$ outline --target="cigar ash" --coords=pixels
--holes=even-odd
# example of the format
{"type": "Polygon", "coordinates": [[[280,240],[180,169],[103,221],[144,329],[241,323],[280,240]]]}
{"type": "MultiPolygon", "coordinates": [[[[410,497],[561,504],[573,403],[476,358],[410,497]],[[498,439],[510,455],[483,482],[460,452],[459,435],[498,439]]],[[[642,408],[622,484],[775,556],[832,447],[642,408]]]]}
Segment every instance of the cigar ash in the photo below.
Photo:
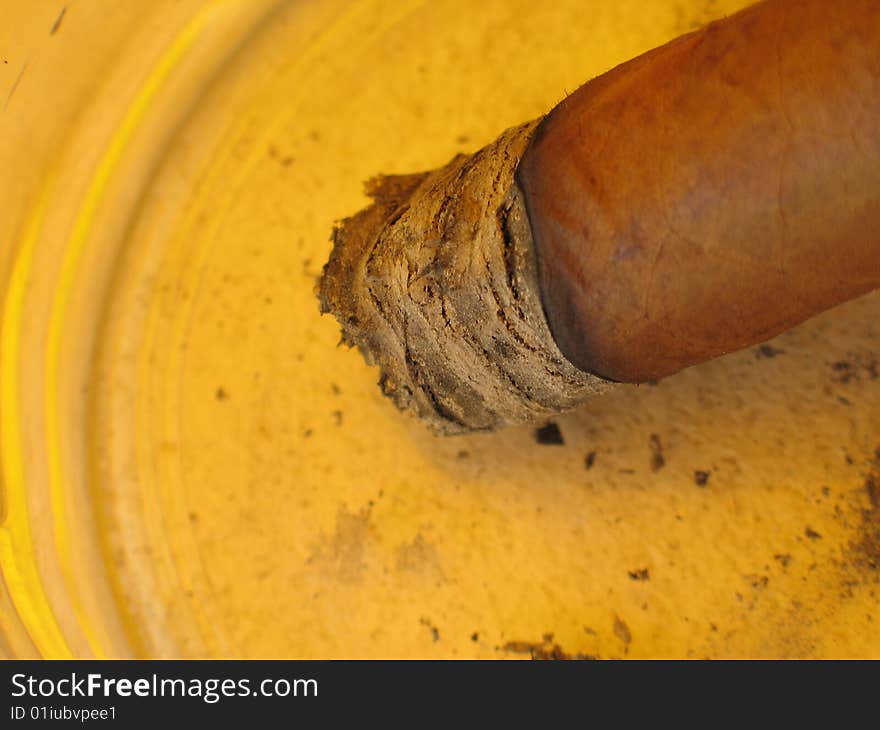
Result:
{"type": "Polygon", "coordinates": [[[609,388],[611,383],[577,369],[559,352],[548,327],[539,295],[531,235],[522,196],[514,179],[515,168],[537,123],[533,121],[505,132],[496,141],[470,156],[460,155],[436,171],[411,175],[378,177],[367,185],[374,204],[337,225],[333,235],[334,246],[318,288],[322,311],[334,313],[342,326],[344,343],[358,347],[369,364],[379,365],[381,388],[401,410],[413,412],[437,432],[447,434],[496,429],[508,424],[541,421],[609,388]]]}

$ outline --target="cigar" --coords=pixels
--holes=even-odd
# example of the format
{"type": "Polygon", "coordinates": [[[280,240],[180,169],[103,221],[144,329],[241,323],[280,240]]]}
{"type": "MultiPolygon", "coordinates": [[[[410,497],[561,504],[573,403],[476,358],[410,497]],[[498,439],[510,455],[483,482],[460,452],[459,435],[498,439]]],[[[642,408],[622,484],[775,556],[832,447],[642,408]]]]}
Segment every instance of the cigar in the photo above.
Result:
{"type": "Polygon", "coordinates": [[[872,0],[766,0],[651,51],[586,83],[542,118],[508,130],[474,155],[460,155],[438,170],[402,176],[381,176],[367,183],[373,205],[338,224],[318,291],[322,312],[332,312],[341,323],[344,343],[358,347],[368,362],[380,366],[380,387],[401,409],[412,412],[439,433],[459,433],[543,420],[623,383],[654,381],[715,357],[760,343],[831,307],[880,287],[880,3],[872,0]]]}

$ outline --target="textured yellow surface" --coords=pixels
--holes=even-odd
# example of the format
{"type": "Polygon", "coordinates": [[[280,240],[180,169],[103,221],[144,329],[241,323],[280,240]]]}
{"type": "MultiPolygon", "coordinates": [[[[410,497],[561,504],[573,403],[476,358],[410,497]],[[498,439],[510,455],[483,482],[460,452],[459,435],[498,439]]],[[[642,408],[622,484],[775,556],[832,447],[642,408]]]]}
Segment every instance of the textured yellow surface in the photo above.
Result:
{"type": "Polygon", "coordinates": [[[653,387],[622,389],[556,421],[565,444],[539,444],[532,428],[440,440],[396,412],[357,353],[337,348],[337,324],[318,315],[313,282],[327,256],[332,222],[364,205],[361,182],[374,174],[428,169],[482,145],[508,126],[539,115],[587,78],[745,3],[720,1],[381,1],[72,3],[53,34],[62,3],[4,1],[0,63],[0,162],[17,176],[0,178],[0,270],[4,289],[0,372],[4,510],[0,625],[6,654],[341,657],[520,657],[549,653],[606,657],[880,656],[880,495],[880,296],[872,295],[828,313],[767,345],[694,368],[653,387]]]}

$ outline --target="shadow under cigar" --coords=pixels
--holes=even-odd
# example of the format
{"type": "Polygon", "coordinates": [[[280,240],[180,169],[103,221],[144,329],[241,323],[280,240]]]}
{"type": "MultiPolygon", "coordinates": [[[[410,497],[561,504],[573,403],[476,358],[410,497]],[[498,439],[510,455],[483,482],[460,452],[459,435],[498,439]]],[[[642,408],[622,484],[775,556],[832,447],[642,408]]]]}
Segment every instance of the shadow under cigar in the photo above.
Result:
{"type": "Polygon", "coordinates": [[[552,421],[548,428],[514,427],[495,432],[440,438],[412,423],[412,439],[428,459],[456,478],[472,478],[491,469],[513,475],[527,465],[556,475],[559,483],[578,488],[646,487],[672,479],[685,490],[696,486],[723,489],[731,480],[768,478],[781,471],[798,470],[811,463],[849,466],[859,455],[847,452],[857,443],[869,452],[880,439],[880,331],[880,292],[875,292],[815,318],[765,344],[695,366],[654,385],[624,386],[552,421]]]}

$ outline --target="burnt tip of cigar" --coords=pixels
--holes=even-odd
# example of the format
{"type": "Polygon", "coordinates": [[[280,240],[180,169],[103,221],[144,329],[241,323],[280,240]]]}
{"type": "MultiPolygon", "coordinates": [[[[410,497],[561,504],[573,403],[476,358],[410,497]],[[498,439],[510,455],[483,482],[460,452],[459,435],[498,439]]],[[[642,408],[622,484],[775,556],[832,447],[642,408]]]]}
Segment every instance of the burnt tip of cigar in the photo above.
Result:
{"type": "Polygon", "coordinates": [[[445,166],[432,172],[375,178],[366,185],[373,204],[342,222],[333,231],[333,248],[317,288],[322,312],[333,314],[341,324],[343,343],[358,348],[368,363],[380,367],[379,385],[400,409],[415,414],[437,433],[452,434],[495,429],[511,424],[536,422],[571,408],[612,384],[576,368],[559,351],[548,327],[538,291],[535,258],[525,206],[515,179],[515,169],[537,123],[533,121],[505,132],[494,142],[470,156],[458,155],[445,166]]]}

